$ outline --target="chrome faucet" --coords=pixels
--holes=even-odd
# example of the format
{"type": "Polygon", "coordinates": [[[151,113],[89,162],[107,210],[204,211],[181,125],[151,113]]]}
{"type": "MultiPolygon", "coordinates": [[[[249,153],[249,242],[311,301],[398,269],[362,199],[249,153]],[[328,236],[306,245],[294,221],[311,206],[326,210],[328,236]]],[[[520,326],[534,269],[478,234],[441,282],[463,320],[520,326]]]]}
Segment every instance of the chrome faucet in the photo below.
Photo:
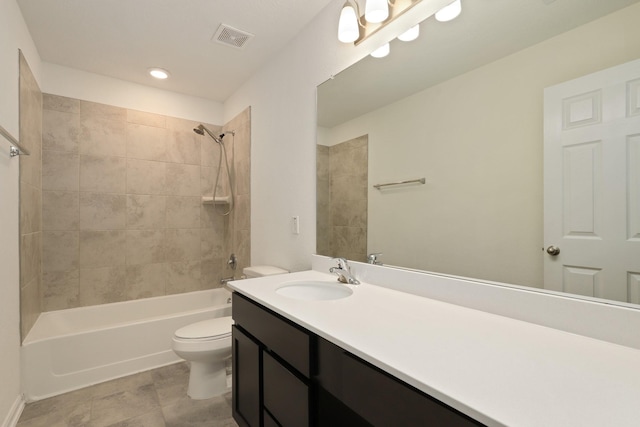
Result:
{"type": "Polygon", "coordinates": [[[346,259],[342,258],[334,258],[338,263],[337,267],[331,267],[329,271],[337,275],[340,282],[355,285],[359,285],[360,283],[354,276],[351,272],[350,266],[348,264],[346,259]]]}

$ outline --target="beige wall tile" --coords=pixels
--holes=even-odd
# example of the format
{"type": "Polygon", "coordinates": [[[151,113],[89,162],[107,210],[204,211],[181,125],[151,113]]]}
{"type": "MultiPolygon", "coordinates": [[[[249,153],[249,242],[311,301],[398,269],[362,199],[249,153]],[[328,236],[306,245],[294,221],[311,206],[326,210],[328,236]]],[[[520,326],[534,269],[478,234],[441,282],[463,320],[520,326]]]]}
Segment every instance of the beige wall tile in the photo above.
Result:
{"type": "Polygon", "coordinates": [[[201,228],[213,228],[221,230],[229,227],[229,216],[223,216],[217,213],[216,209],[220,209],[222,212],[226,205],[223,205],[219,207],[211,204],[206,205],[202,204],[200,208],[200,216],[201,228]]]}
{"type": "Polygon", "coordinates": [[[183,262],[174,262],[165,264],[166,278],[166,294],[172,294],[196,291],[201,289],[201,265],[200,261],[185,261],[183,262]]]}
{"type": "Polygon", "coordinates": [[[133,194],[162,195],[166,194],[166,182],[165,178],[166,164],[161,162],[149,161],[145,160],[127,159],[127,193],[133,194]]]}
{"type": "Polygon", "coordinates": [[[200,230],[196,229],[166,229],[166,260],[169,262],[195,260],[199,260],[200,258],[201,245],[200,230]]]}
{"type": "Polygon", "coordinates": [[[43,151],[42,156],[42,190],[78,191],[79,187],[79,156],[65,152],[47,151],[43,151]]]}
{"type": "Polygon", "coordinates": [[[38,232],[21,235],[20,246],[20,280],[21,286],[23,286],[35,279],[41,274],[42,263],[42,233],[38,232]]]}
{"type": "Polygon", "coordinates": [[[79,240],[80,251],[79,262],[80,269],[125,265],[126,232],[123,230],[110,230],[108,231],[80,231],[79,240]]]}
{"type": "Polygon", "coordinates": [[[43,213],[42,214],[42,227],[44,231],[63,230],[77,230],[79,226],[79,192],[49,191],[43,191],[42,196],[43,213]]]}
{"type": "Polygon", "coordinates": [[[126,156],[126,121],[110,120],[101,116],[96,117],[92,116],[86,117],[81,114],[80,121],[80,129],[79,150],[81,154],[100,156],[115,156],[122,157],[126,156]]]}
{"type": "Polygon", "coordinates": [[[234,232],[234,239],[233,250],[235,253],[238,261],[238,267],[237,271],[241,272],[243,268],[249,266],[251,262],[250,257],[251,249],[250,234],[250,230],[239,230],[234,232]]]}
{"type": "Polygon", "coordinates": [[[215,177],[213,168],[209,167],[200,167],[200,195],[203,196],[211,197],[213,193],[213,188],[215,181],[215,177]]]}
{"type": "Polygon", "coordinates": [[[166,281],[164,264],[159,263],[155,264],[135,265],[127,265],[126,274],[126,284],[127,282],[126,293],[127,299],[135,299],[152,297],[165,295],[165,283],[166,281]]]}
{"type": "Polygon", "coordinates": [[[81,192],[79,198],[79,208],[80,230],[103,230],[124,229],[126,226],[126,196],[114,194],[81,192]]]}
{"type": "Polygon", "coordinates": [[[76,231],[46,231],[42,233],[42,268],[44,272],[65,271],[77,269],[79,264],[79,233],[76,231]]]}
{"type": "Polygon", "coordinates": [[[145,112],[134,110],[126,110],[127,122],[137,124],[162,128],[166,128],[166,116],[145,112]]]}
{"type": "Polygon", "coordinates": [[[221,230],[218,230],[211,228],[200,230],[201,248],[201,259],[206,260],[210,260],[219,259],[227,256],[226,251],[225,233],[221,230]]]}
{"type": "Polygon", "coordinates": [[[165,196],[133,195],[127,195],[126,208],[126,229],[156,229],[165,228],[166,205],[167,201],[165,196]]]}
{"type": "Polygon", "coordinates": [[[123,108],[114,106],[86,101],[80,100],[80,110],[82,118],[87,119],[96,118],[124,122],[126,122],[127,118],[127,110],[123,108]]]}
{"type": "Polygon", "coordinates": [[[124,194],[126,189],[126,182],[127,178],[126,171],[126,159],[119,157],[111,157],[82,155],[80,158],[80,183],[79,187],[81,191],[86,191],[124,194]]]}
{"type": "MultiPolygon", "coordinates": [[[[235,272],[226,267],[226,258],[220,257],[210,260],[203,260],[201,263],[201,281],[200,285],[202,290],[209,289],[219,288],[224,285],[219,280],[224,277],[231,277],[235,272]]],[[[236,270],[235,277],[239,277],[239,270],[236,270]]]]}
{"type": "Polygon", "coordinates": [[[62,112],[80,114],[80,100],[56,95],[48,94],[44,93],[43,96],[43,108],[49,110],[53,110],[62,112]]]}
{"type": "Polygon", "coordinates": [[[81,306],[87,306],[117,302],[126,300],[126,267],[122,266],[114,266],[116,267],[93,268],[80,269],[79,290],[79,298],[81,306]]]}
{"type": "Polygon", "coordinates": [[[126,141],[126,150],[128,158],[158,161],[165,161],[167,157],[167,131],[162,128],[129,123],[127,124],[126,141]]]}
{"type": "Polygon", "coordinates": [[[236,230],[246,230],[250,229],[250,196],[244,195],[239,195],[235,197],[235,206],[234,210],[235,214],[235,226],[236,230]]]}
{"type": "Polygon", "coordinates": [[[235,177],[236,193],[239,195],[250,195],[250,171],[251,163],[249,158],[243,158],[236,160],[235,171],[235,177]]]}
{"type": "Polygon", "coordinates": [[[42,158],[43,156],[40,147],[35,149],[31,147],[27,147],[32,154],[28,156],[19,156],[19,172],[20,180],[28,183],[40,189],[42,185],[42,158]]]}
{"type": "Polygon", "coordinates": [[[166,166],[166,194],[174,196],[200,196],[200,166],[169,163],[166,166]]]}
{"type": "Polygon", "coordinates": [[[177,163],[200,165],[201,151],[201,136],[193,132],[187,132],[171,131],[167,140],[167,161],[177,163]]]}
{"type": "Polygon", "coordinates": [[[332,200],[331,207],[330,217],[332,226],[345,226],[362,228],[366,228],[367,224],[367,201],[362,199],[354,200],[337,199],[339,200],[332,200]]]}
{"type": "Polygon", "coordinates": [[[73,113],[50,110],[45,109],[43,112],[43,129],[42,142],[43,150],[64,151],[78,153],[79,149],[80,123],[79,114],[73,113]]]}
{"type": "Polygon", "coordinates": [[[126,233],[126,264],[131,265],[160,263],[165,262],[166,258],[165,239],[165,230],[128,230],[126,233]]]}
{"type": "Polygon", "coordinates": [[[200,217],[201,197],[180,197],[168,196],[166,199],[166,228],[200,228],[200,217]]]}
{"type": "Polygon", "coordinates": [[[48,272],[43,274],[43,296],[42,300],[43,304],[42,311],[48,311],[64,309],[76,307],[79,305],[79,270],[75,269],[76,270],[48,272]]]}
{"type": "Polygon", "coordinates": [[[20,222],[19,222],[21,234],[26,234],[41,231],[42,225],[41,223],[42,219],[42,190],[31,185],[23,181],[20,181],[20,222]]]}

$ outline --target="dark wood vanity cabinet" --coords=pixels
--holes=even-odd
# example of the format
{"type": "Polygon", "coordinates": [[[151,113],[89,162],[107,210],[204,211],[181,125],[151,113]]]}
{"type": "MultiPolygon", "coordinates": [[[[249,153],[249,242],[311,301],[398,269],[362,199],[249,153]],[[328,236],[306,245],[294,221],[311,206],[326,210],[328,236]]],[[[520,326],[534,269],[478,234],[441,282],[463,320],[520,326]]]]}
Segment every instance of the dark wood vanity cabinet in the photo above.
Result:
{"type": "Polygon", "coordinates": [[[401,381],[339,347],[299,326],[270,310],[237,293],[233,293],[233,316],[235,323],[233,330],[233,417],[241,427],[343,427],[394,426],[466,427],[483,425],[469,417],[401,381]]]}
{"type": "Polygon", "coordinates": [[[311,425],[310,409],[311,335],[305,330],[264,307],[258,305],[241,295],[233,293],[233,316],[235,323],[232,330],[233,353],[233,417],[240,426],[253,427],[279,426],[284,427],[305,427],[311,425]]]}

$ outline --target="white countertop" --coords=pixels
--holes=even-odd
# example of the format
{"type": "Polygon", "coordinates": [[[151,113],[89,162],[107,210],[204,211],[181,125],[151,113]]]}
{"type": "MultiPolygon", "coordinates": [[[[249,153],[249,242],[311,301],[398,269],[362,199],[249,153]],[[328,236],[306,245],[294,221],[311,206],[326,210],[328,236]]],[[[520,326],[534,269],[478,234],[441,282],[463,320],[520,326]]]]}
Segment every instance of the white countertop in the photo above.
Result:
{"type": "Polygon", "coordinates": [[[334,275],[311,270],[290,274],[230,282],[229,286],[235,290],[447,404],[490,426],[544,427],[559,426],[606,426],[619,427],[640,425],[640,350],[431,299],[366,283],[357,286],[347,285],[355,292],[347,298],[321,301],[302,301],[281,296],[274,291],[287,282],[310,280],[336,281],[334,275]]]}

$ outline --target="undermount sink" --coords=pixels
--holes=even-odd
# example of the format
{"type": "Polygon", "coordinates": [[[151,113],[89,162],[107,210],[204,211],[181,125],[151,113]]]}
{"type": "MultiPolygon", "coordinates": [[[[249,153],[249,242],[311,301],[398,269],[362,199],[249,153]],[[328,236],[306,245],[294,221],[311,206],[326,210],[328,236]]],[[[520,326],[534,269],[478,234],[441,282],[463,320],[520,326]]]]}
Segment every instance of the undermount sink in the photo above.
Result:
{"type": "Polygon", "coordinates": [[[332,300],[344,298],[350,296],[353,292],[353,290],[343,285],[337,283],[322,281],[303,281],[299,282],[289,282],[276,289],[276,293],[283,296],[294,299],[311,301],[318,300],[332,300]]]}

